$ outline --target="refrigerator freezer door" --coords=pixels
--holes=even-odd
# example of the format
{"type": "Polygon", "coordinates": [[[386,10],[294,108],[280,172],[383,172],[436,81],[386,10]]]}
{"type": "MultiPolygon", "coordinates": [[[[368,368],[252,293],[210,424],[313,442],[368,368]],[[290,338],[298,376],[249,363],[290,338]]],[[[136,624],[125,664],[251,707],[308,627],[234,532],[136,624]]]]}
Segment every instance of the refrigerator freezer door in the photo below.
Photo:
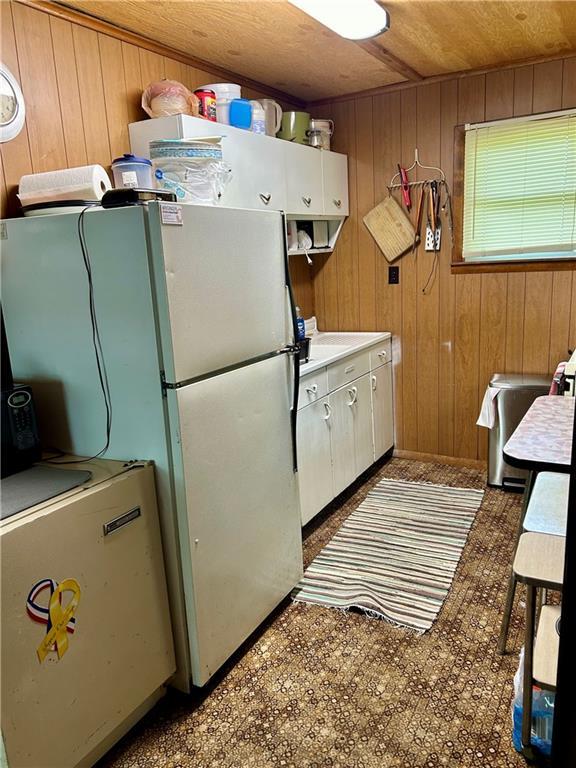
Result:
{"type": "Polygon", "coordinates": [[[291,361],[286,354],[168,392],[174,456],[181,455],[180,463],[175,460],[175,481],[180,523],[183,564],[191,563],[191,579],[185,584],[194,683],[202,686],[298,582],[302,572],[301,527],[296,477],[292,470],[292,451],[290,431],[291,361]],[[185,529],[190,536],[184,540],[185,529]]]}
{"type": "Polygon", "coordinates": [[[164,355],[166,381],[173,383],[186,381],[257,357],[284,347],[292,338],[285,277],[283,224],[280,213],[193,205],[178,205],[182,224],[162,223],[167,218],[160,203],[149,206],[149,219],[160,326],[164,355]]]}

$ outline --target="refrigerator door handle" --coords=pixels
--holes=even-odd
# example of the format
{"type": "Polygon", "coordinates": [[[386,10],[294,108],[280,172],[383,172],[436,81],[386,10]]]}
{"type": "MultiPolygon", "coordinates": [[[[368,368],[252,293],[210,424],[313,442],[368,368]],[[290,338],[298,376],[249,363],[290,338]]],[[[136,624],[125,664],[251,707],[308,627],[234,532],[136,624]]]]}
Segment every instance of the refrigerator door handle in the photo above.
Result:
{"type": "Polygon", "coordinates": [[[291,413],[291,430],[293,461],[293,471],[295,474],[298,470],[297,435],[297,424],[298,404],[300,380],[300,363],[299,350],[297,347],[296,351],[292,352],[293,356],[293,399],[291,413]]]}
{"type": "Polygon", "coordinates": [[[286,214],[282,211],[283,241],[285,282],[288,293],[289,302],[289,306],[292,324],[293,344],[298,345],[298,331],[296,307],[290,273],[289,264],[289,258],[287,238],[287,223],[286,214]]]}
{"type": "Polygon", "coordinates": [[[300,349],[298,342],[298,332],[296,308],[289,267],[289,257],[287,239],[287,224],[286,215],[283,211],[282,216],[285,281],[289,299],[292,324],[293,343],[286,348],[286,352],[293,355],[293,399],[291,413],[291,431],[293,455],[293,470],[295,474],[298,470],[297,441],[297,418],[300,378],[300,359],[299,355],[300,349]]]}

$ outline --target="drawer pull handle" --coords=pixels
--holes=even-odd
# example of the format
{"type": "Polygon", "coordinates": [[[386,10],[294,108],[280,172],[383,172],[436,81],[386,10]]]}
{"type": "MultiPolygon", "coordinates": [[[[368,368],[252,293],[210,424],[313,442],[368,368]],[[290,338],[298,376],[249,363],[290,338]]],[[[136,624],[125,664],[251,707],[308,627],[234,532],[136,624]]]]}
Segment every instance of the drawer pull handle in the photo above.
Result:
{"type": "Polygon", "coordinates": [[[311,203],[312,202],[311,197],[302,196],[302,200],[307,207],[310,207],[311,203]]]}
{"type": "Polygon", "coordinates": [[[259,196],[262,202],[267,206],[270,202],[271,198],[271,194],[266,194],[260,193],[259,196]]]}
{"type": "Polygon", "coordinates": [[[326,415],[322,418],[326,421],[330,420],[331,414],[331,407],[328,402],[327,404],[325,401],[324,405],[324,409],[325,407],[326,415]]]}
{"type": "Polygon", "coordinates": [[[342,204],[342,203],[341,199],[334,199],[333,201],[335,206],[338,208],[341,208],[342,204]]]}
{"type": "Polygon", "coordinates": [[[347,374],[352,373],[355,369],[355,365],[350,365],[345,368],[344,373],[347,374]]]}
{"type": "Polygon", "coordinates": [[[316,394],[318,389],[317,384],[314,384],[310,387],[306,387],[306,392],[309,394],[314,395],[316,394]]]}
{"type": "Polygon", "coordinates": [[[347,391],[350,396],[351,400],[346,404],[350,407],[354,405],[357,401],[357,387],[353,387],[347,391]]]}
{"type": "Polygon", "coordinates": [[[380,351],[379,353],[378,351],[378,356],[381,358],[386,359],[388,355],[387,351],[380,351]]]}
{"type": "Polygon", "coordinates": [[[376,391],[377,387],[377,380],[376,376],[372,376],[371,378],[372,382],[372,390],[375,391],[376,391]]]}

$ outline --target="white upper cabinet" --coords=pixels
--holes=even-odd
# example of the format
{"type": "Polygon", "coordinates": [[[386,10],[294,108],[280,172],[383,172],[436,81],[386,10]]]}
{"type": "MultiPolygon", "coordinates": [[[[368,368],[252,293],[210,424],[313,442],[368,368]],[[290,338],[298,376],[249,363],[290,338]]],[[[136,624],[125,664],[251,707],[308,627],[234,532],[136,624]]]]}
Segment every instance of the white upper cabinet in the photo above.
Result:
{"type": "Polygon", "coordinates": [[[149,142],[158,139],[183,138],[197,138],[211,136],[222,136],[223,159],[232,169],[231,179],[218,203],[226,206],[256,209],[281,210],[294,217],[303,216],[310,218],[326,216],[336,217],[348,215],[348,195],[347,156],[252,133],[230,126],[183,115],[177,115],[132,123],[129,127],[132,152],[138,156],[149,157],[149,142]]]}
{"type": "Polygon", "coordinates": [[[303,145],[284,141],[282,142],[284,157],[287,194],[287,204],[286,211],[291,214],[310,214],[323,215],[322,151],[303,145]]]}
{"type": "Polygon", "coordinates": [[[321,151],[323,183],[323,198],[324,214],[329,215],[340,215],[347,216],[349,212],[348,189],[348,175],[347,156],[339,153],[321,151]]]}

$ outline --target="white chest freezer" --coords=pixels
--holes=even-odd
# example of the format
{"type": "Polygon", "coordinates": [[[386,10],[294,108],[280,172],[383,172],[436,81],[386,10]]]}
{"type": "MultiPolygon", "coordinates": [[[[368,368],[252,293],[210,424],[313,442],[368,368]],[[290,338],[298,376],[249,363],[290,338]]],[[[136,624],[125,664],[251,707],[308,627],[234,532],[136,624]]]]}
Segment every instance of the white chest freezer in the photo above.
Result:
{"type": "Polygon", "coordinates": [[[1,571],[1,637],[2,643],[1,714],[2,732],[9,768],[62,768],[92,765],[162,695],[164,682],[173,674],[175,667],[152,464],[127,467],[122,462],[100,461],[65,466],[92,471],[92,478],[84,486],[16,514],[0,523],[1,571]]]}

